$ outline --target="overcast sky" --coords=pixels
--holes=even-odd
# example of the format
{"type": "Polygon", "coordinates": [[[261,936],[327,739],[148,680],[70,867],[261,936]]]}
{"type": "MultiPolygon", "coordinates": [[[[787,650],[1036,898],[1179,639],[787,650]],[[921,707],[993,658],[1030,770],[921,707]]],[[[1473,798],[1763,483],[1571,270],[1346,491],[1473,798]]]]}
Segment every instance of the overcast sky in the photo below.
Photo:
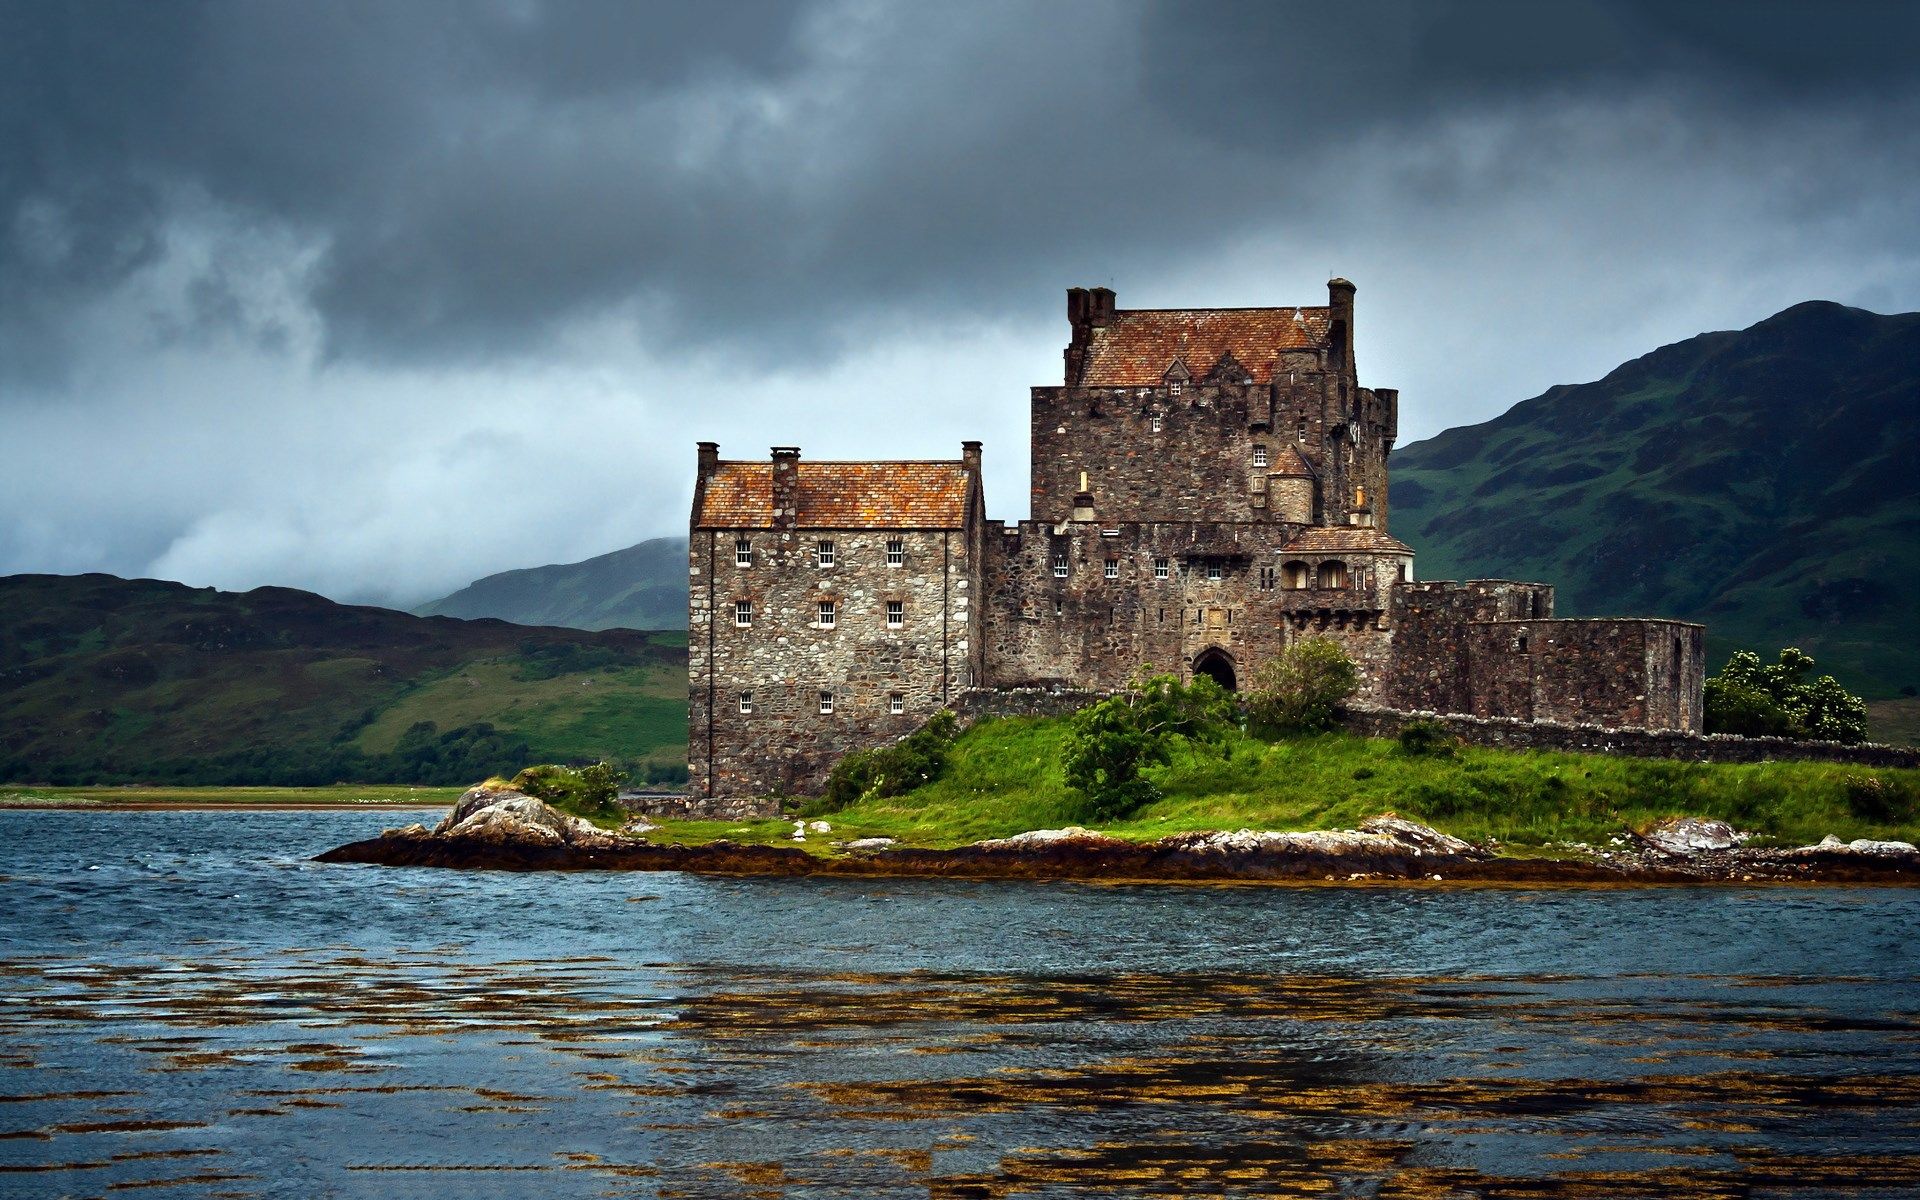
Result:
{"type": "Polygon", "coordinates": [[[413,604],[496,570],[581,558],[685,527],[696,439],[743,458],[792,442],[810,457],[953,457],[963,437],[985,440],[992,516],[1024,517],[1026,387],[1060,380],[1066,286],[1112,285],[1123,307],[1323,303],[1330,272],[1356,281],[1362,382],[1401,388],[1403,445],[1704,330],[1740,327],[1807,298],[1892,312],[1920,305],[1920,4],[1602,3],[884,3],[239,2],[0,2],[0,573],[106,571],[238,588],[278,582],[344,599],[413,604]]]}

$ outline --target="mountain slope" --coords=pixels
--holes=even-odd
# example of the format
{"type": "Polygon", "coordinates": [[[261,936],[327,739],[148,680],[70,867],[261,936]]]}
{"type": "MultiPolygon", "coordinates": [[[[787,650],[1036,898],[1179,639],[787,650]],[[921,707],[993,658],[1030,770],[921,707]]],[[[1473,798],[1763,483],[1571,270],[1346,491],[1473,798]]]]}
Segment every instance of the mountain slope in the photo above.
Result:
{"type": "Polygon", "coordinates": [[[144,782],[298,784],[356,781],[463,783],[534,760],[616,759],[665,776],[684,770],[685,664],[684,635],[519,627],[502,622],[423,618],[385,609],[340,605],[306,592],[270,587],[239,594],[106,575],[0,577],[0,781],[64,783],[144,782]]]}
{"type": "Polygon", "coordinates": [[[583,629],[685,629],[688,599],[687,540],[683,537],[654,539],[580,562],[514,570],[488,576],[416,610],[419,615],[501,619],[519,624],[562,626],[583,629]]]}
{"type": "Polygon", "coordinates": [[[1830,303],[1800,304],[1742,331],[1703,334],[1631,361],[1595,383],[1556,387],[1479,426],[1455,428],[1393,455],[1392,530],[1419,551],[1419,571],[1426,578],[1508,577],[1556,583],[1561,615],[1669,615],[1706,622],[1717,657],[1733,647],[1799,645],[1856,690],[1883,697],[1920,684],[1920,478],[1913,451],[1920,432],[1920,314],[1883,316],[1830,303]]]}

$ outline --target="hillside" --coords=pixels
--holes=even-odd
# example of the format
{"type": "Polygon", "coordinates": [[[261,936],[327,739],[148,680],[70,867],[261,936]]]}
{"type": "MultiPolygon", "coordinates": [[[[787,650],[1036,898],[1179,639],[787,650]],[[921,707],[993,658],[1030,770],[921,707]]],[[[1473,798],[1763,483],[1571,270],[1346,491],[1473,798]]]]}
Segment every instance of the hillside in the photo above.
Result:
{"type": "Polygon", "coordinates": [[[488,576],[416,610],[419,615],[498,619],[525,625],[562,626],[587,630],[630,629],[684,630],[687,623],[688,583],[686,538],[658,538],[580,562],[514,570],[488,576]]]}
{"type": "Polygon", "coordinates": [[[1454,428],[1393,456],[1392,531],[1419,551],[1418,570],[1426,578],[1503,577],[1556,583],[1561,615],[1669,615],[1705,622],[1716,662],[1732,648],[1799,645],[1855,690],[1876,699],[1913,694],[1920,676],[1920,480],[1913,453],[1920,427],[1920,314],[1885,316],[1819,301],[1795,306],[1743,331],[1702,334],[1627,363],[1595,383],[1555,387],[1482,425],[1454,428]]]}
{"type": "Polygon", "coordinates": [[[67,783],[323,784],[341,780],[460,784],[531,761],[615,758],[664,778],[684,770],[685,688],[684,635],[521,627],[499,621],[422,618],[386,609],[340,605],[309,593],[271,586],[240,594],[107,575],[0,577],[0,781],[67,783]]]}

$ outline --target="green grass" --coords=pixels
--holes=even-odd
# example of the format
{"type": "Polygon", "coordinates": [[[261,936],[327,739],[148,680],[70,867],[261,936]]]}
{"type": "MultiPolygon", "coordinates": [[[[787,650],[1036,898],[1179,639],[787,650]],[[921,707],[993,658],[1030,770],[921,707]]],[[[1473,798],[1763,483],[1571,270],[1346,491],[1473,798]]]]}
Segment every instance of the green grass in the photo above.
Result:
{"type": "MultiPolygon", "coordinates": [[[[1699,764],[1622,757],[1462,748],[1451,757],[1408,756],[1392,741],[1330,734],[1268,743],[1238,735],[1217,748],[1179,744],[1169,765],[1150,772],[1165,792],[1164,798],[1107,831],[1124,837],[1151,838],[1188,830],[1247,828],[1293,830],[1351,827],[1369,816],[1390,810],[1466,838],[1529,845],[1604,841],[1614,834],[1678,814],[1719,817],[1776,844],[1805,844],[1825,836],[1920,839],[1920,771],[1880,770],[1821,763],[1699,764]],[[1893,801],[1895,812],[1878,821],[1857,813],[1848,799],[1872,778],[1893,801]]],[[[906,796],[860,803],[828,817],[835,839],[882,835],[915,845],[948,846],[1035,829],[1080,823],[1078,798],[1064,786],[1059,762],[1065,719],[1009,719],[980,722],[960,738],[944,777],[906,796]]],[[[775,829],[735,823],[748,834],[700,832],[741,841],[785,836],[775,829]]]]}

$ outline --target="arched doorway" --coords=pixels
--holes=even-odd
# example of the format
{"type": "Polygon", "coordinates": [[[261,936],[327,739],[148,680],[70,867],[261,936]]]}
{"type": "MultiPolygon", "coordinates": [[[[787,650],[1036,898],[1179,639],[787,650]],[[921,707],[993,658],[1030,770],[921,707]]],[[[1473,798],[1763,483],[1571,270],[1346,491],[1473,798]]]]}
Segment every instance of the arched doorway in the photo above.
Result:
{"type": "Polygon", "coordinates": [[[1234,663],[1230,655],[1216,647],[1210,647],[1202,652],[1194,659],[1192,668],[1194,677],[1206,676],[1211,678],[1227,691],[1235,691],[1238,685],[1234,663]]]}

